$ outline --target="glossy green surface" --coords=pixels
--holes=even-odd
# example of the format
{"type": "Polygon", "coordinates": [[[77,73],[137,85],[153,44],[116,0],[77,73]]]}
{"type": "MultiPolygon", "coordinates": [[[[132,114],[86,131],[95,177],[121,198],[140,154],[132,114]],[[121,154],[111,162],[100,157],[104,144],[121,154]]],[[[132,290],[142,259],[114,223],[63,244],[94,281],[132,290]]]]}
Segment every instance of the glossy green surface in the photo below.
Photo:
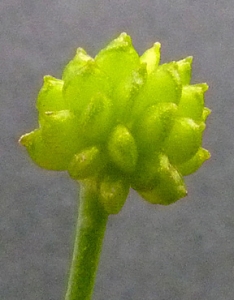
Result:
{"type": "Polygon", "coordinates": [[[30,156],[40,167],[50,170],[67,170],[72,178],[78,180],[95,180],[100,190],[100,200],[107,213],[118,213],[124,203],[130,187],[136,189],[143,198],[152,203],[167,205],[185,196],[187,192],[184,184],[183,177],[196,171],[209,156],[209,152],[202,148],[202,135],[205,128],[205,121],[210,112],[204,105],[204,94],[208,87],[205,83],[201,84],[190,85],[192,57],[160,65],[160,44],[156,43],[140,57],[132,45],[131,37],[123,32],[118,38],[114,40],[105,48],[99,52],[95,58],[90,57],[82,48],[78,48],[76,55],[65,67],[61,80],[48,76],[44,76],[44,83],[39,93],[37,101],[37,107],[39,114],[39,128],[23,136],[20,141],[27,149],[30,156]]]}

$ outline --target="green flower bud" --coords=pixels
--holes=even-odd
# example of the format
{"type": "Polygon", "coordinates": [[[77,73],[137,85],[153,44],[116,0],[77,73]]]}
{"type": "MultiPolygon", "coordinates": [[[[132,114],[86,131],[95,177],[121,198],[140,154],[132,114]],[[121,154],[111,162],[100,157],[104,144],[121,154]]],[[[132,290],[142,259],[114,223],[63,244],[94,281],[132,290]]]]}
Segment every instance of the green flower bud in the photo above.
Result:
{"type": "Polygon", "coordinates": [[[172,203],[187,195],[183,177],[196,171],[210,156],[209,152],[202,148],[202,135],[205,128],[205,122],[211,111],[204,106],[204,94],[208,87],[205,83],[190,85],[192,69],[192,57],[160,65],[160,43],[155,43],[151,49],[147,49],[140,57],[132,45],[131,37],[123,33],[106,47],[100,51],[93,60],[82,48],[78,48],[75,57],[68,63],[63,72],[61,81],[48,75],[44,77],[44,82],[37,99],[37,107],[39,114],[39,128],[23,136],[19,142],[26,147],[29,154],[36,164],[43,168],[51,170],[67,170],[71,177],[76,180],[92,180],[98,188],[100,201],[109,214],[114,214],[119,212],[125,202],[130,186],[136,190],[149,202],[164,205],[172,203]]]}

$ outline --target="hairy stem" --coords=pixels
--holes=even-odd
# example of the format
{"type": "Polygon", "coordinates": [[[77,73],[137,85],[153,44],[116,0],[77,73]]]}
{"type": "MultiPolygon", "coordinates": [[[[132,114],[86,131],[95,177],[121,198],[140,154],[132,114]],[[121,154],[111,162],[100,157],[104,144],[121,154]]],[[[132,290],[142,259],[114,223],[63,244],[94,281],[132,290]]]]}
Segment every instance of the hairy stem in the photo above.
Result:
{"type": "Polygon", "coordinates": [[[104,210],[100,204],[98,198],[99,197],[96,183],[88,181],[81,183],[80,190],[80,201],[75,241],[74,250],[66,295],[65,300],[91,300],[96,274],[105,231],[108,218],[108,214],[104,210]]]}

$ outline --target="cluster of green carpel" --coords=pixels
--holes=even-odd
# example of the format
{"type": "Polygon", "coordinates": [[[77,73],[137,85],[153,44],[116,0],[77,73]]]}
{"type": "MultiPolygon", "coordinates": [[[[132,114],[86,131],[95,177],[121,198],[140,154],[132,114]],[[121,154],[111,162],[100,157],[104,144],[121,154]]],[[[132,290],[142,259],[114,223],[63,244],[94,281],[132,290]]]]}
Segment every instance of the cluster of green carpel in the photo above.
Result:
{"type": "Polygon", "coordinates": [[[34,162],[45,169],[62,171],[67,170],[72,178],[78,180],[95,180],[98,185],[101,202],[108,213],[118,213],[126,200],[130,187],[138,191],[143,198],[152,203],[167,205],[185,196],[187,192],[184,183],[183,176],[188,175],[196,171],[210,155],[208,151],[202,148],[202,134],[205,128],[205,121],[210,112],[208,108],[204,107],[204,93],[208,87],[205,83],[190,85],[192,57],[160,65],[160,44],[156,43],[140,57],[132,45],[131,38],[126,33],[122,33],[118,38],[114,40],[105,48],[99,52],[95,58],[90,57],[83,49],[79,48],[75,56],[64,69],[61,80],[48,76],[44,76],[44,83],[39,93],[37,101],[37,108],[39,112],[39,128],[21,137],[20,142],[25,146],[34,162]]]}

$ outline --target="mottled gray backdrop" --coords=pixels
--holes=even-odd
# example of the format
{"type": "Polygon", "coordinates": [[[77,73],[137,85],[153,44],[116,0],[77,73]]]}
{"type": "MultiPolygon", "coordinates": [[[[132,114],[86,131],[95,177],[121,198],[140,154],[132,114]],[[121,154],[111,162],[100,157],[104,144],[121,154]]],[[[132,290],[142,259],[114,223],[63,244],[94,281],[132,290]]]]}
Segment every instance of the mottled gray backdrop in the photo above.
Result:
{"type": "Polygon", "coordinates": [[[35,99],[42,82],[43,75],[48,74],[59,77],[65,64],[74,56],[76,47],[82,46],[92,55],[123,31],[131,35],[136,49],[141,53],[156,41],[160,41],[162,45],[162,61],[177,60],[189,55],[194,55],[193,83],[208,81],[210,88],[206,95],[206,105],[212,109],[204,139],[204,146],[212,152],[212,158],[198,172],[186,179],[189,193],[188,197],[168,207],[153,206],[143,201],[135,192],[131,193],[123,210],[119,215],[110,217],[94,293],[93,300],[152,300],[232,300],[234,296],[234,203],[233,195],[234,159],[234,128],[233,124],[234,100],[234,0],[176,0],[172,1],[166,0],[49,0],[0,0],[0,177],[0,300],[54,300],[63,299],[72,250],[79,187],[66,174],[41,170],[31,162],[25,150],[16,143],[20,135],[35,128],[37,124],[37,114],[35,108],[35,99]]]}

